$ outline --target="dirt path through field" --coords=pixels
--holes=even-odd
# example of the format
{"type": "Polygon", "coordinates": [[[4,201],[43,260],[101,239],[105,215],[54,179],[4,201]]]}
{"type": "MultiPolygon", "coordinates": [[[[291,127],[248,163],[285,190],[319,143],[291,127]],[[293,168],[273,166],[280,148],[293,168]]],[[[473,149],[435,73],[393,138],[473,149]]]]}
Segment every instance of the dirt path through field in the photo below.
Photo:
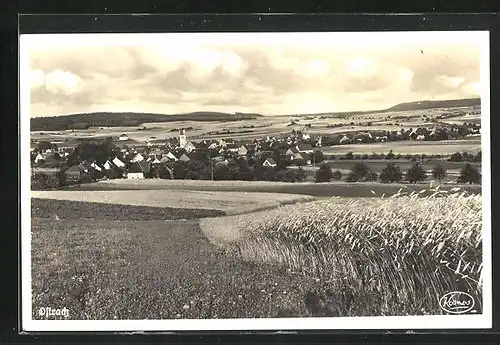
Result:
{"type": "Polygon", "coordinates": [[[308,278],[281,268],[244,262],[234,253],[225,252],[209,242],[198,226],[198,220],[176,221],[115,221],[34,219],[32,247],[33,317],[39,318],[36,312],[40,307],[53,305],[70,308],[71,319],[135,319],[202,318],[251,318],[285,316],[307,316],[309,312],[304,302],[304,295],[321,284],[312,277],[308,278]]]}

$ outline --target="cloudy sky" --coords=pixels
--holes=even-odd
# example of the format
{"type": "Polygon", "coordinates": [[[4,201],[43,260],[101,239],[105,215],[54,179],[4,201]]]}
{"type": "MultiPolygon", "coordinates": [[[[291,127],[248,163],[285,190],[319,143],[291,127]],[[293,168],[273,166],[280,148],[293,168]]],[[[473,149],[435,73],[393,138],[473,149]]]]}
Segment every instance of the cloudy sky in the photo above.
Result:
{"type": "Polygon", "coordinates": [[[431,32],[427,33],[315,33],[165,34],[31,35],[21,37],[21,60],[29,65],[21,86],[30,88],[30,112],[32,117],[99,111],[117,111],[171,113],[182,113],[196,111],[255,112],[269,115],[382,109],[402,102],[475,97],[479,95],[481,50],[484,46],[484,32],[431,32]],[[29,54],[23,61],[23,54],[29,54]]]}

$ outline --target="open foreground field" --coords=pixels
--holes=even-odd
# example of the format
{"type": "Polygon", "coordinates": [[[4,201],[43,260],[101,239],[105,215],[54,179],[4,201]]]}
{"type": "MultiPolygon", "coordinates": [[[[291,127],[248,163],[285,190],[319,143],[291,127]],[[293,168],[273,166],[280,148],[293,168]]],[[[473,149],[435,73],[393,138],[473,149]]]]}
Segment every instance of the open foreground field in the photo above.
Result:
{"type": "MultiPolygon", "coordinates": [[[[100,208],[93,208],[93,213],[87,212],[86,219],[80,219],[78,214],[68,213],[65,219],[41,218],[40,212],[35,212],[32,221],[32,258],[33,319],[41,319],[37,312],[40,307],[51,306],[64,306],[69,309],[69,319],[153,319],[198,318],[250,318],[292,316],[321,316],[323,312],[316,310],[317,299],[325,282],[277,266],[247,262],[233,252],[222,249],[210,243],[200,229],[197,220],[174,221],[156,220],[137,220],[135,206],[116,205],[114,211],[124,215],[130,215],[128,220],[103,217],[100,208]]],[[[44,214],[57,212],[62,206],[58,201],[43,205],[41,200],[37,205],[45,210],[44,214]]]]}
{"type": "Polygon", "coordinates": [[[69,308],[69,319],[132,319],[280,317],[442,314],[437,301],[446,292],[459,290],[468,292],[475,298],[476,306],[472,312],[482,312],[480,280],[482,247],[481,197],[443,192],[428,198],[402,195],[396,198],[333,198],[284,206],[270,210],[226,216],[215,210],[152,207],[42,199],[34,199],[32,203],[32,262],[33,318],[41,318],[36,312],[41,306],[53,305],[69,308]]]}
{"type": "MultiPolygon", "coordinates": [[[[153,191],[165,190],[202,191],[262,193],[273,193],[303,195],[318,197],[330,197],[334,196],[349,197],[372,197],[395,194],[401,187],[405,192],[418,191],[430,188],[430,183],[414,184],[388,184],[376,182],[351,183],[345,182],[316,183],[312,182],[296,183],[257,181],[222,181],[188,180],[149,179],[137,180],[115,179],[115,180],[102,181],[68,188],[68,191],[101,191],[124,190],[140,190],[145,193],[147,189],[153,191]]],[[[454,185],[441,185],[442,190],[449,190],[458,186],[469,192],[481,193],[481,185],[454,185]]],[[[195,196],[199,192],[193,192],[195,196]]]]}
{"type": "Polygon", "coordinates": [[[195,209],[206,209],[219,210],[229,214],[247,212],[274,207],[295,202],[313,200],[312,196],[275,193],[231,192],[207,191],[181,190],[172,190],[150,190],[138,191],[130,190],[96,191],[77,191],[73,190],[61,191],[32,191],[31,194],[33,198],[73,201],[138,206],[195,209]]]}

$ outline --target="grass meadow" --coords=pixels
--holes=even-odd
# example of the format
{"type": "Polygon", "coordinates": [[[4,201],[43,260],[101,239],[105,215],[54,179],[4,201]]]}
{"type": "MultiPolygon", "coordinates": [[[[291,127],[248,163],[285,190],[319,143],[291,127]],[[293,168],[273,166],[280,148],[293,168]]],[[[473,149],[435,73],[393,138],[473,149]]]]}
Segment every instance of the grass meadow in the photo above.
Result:
{"type": "MultiPolygon", "coordinates": [[[[383,195],[389,196],[395,194],[400,188],[404,192],[418,192],[429,187],[430,183],[411,184],[395,183],[388,184],[376,182],[349,183],[344,181],[321,183],[307,182],[299,183],[256,181],[221,181],[187,180],[148,179],[140,180],[116,179],[86,184],[67,188],[67,191],[117,191],[121,190],[138,191],[154,196],[156,192],[163,191],[182,193],[193,195],[203,192],[240,192],[240,199],[246,198],[241,193],[258,193],[254,195],[266,196],[260,193],[281,194],[282,202],[285,194],[302,195],[317,197],[331,197],[335,196],[353,198],[371,198],[383,195]]],[[[481,185],[458,185],[465,191],[472,193],[481,193],[481,185]]],[[[457,183],[453,185],[441,185],[442,190],[450,190],[457,187],[457,183]]]]}

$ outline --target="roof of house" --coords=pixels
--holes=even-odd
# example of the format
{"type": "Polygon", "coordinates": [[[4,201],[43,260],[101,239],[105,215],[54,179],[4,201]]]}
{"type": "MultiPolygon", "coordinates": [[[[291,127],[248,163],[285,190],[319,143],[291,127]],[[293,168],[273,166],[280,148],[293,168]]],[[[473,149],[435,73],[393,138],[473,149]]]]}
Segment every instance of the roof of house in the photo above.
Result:
{"type": "Polygon", "coordinates": [[[240,146],[238,144],[230,143],[226,145],[226,148],[229,149],[238,149],[240,146]]]}
{"type": "Polygon", "coordinates": [[[184,161],[188,161],[192,159],[186,154],[184,154],[178,159],[184,161]]]}
{"type": "Polygon", "coordinates": [[[310,155],[303,153],[297,153],[295,157],[294,158],[295,160],[299,159],[298,160],[302,159],[306,161],[310,160],[312,159],[310,155]],[[301,157],[303,158],[298,158],[301,157]]]}
{"type": "Polygon", "coordinates": [[[81,166],[79,165],[74,165],[65,170],[65,173],[75,173],[80,174],[83,170],[81,166]]]}
{"type": "Polygon", "coordinates": [[[272,158],[270,157],[265,160],[266,161],[271,164],[276,164],[275,160],[272,158]]]}

